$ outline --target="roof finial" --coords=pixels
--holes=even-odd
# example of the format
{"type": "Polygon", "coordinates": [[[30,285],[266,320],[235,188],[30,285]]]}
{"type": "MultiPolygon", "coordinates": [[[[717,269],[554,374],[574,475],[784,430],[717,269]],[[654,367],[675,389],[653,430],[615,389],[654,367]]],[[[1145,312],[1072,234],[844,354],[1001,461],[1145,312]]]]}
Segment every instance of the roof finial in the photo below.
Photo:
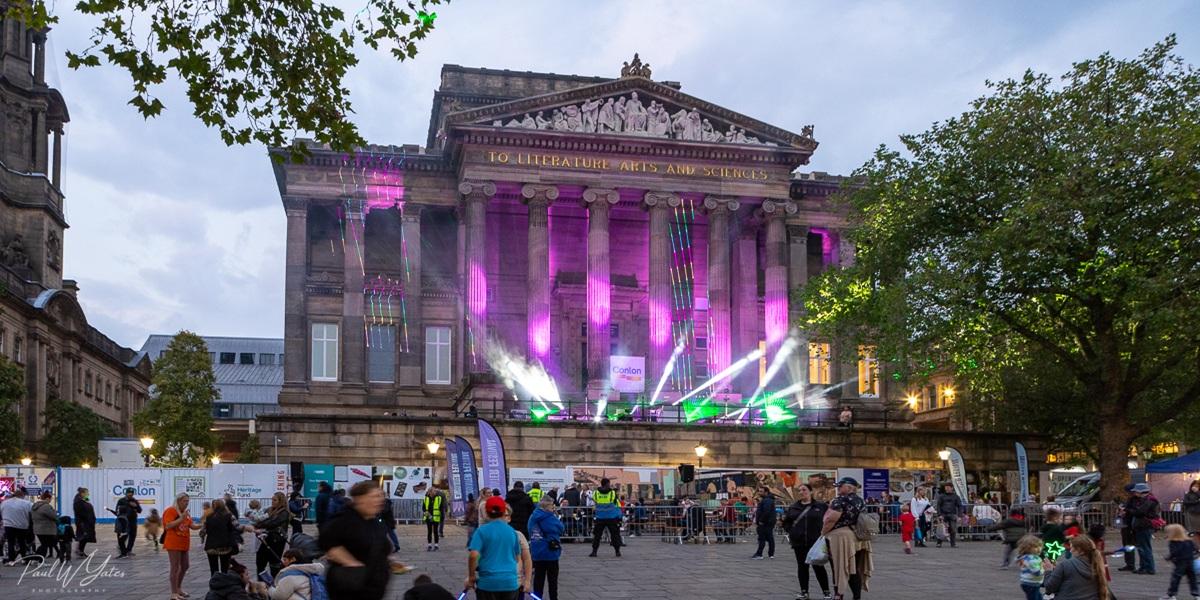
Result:
{"type": "Polygon", "coordinates": [[[651,76],[651,69],[649,63],[643,63],[636,52],[631,62],[624,62],[620,74],[622,78],[633,77],[641,77],[649,79],[651,76]]]}

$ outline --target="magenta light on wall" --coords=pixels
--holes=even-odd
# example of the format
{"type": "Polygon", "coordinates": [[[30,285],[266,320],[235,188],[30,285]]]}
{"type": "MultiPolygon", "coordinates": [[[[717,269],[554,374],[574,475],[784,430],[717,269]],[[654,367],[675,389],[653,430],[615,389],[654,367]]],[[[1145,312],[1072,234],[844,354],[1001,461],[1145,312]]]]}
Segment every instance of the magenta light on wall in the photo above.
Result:
{"type": "Polygon", "coordinates": [[[549,355],[550,345],[550,320],[549,315],[532,318],[528,325],[528,332],[529,344],[535,358],[545,363],[549,355]]]}
{"type": "Polygon", "coordinates": [[[818,228],[811,228],[811,233],[821,236],[822,262],[823,265],[830,265],[833,261],[835,241],[832,234],[829,230],[818,228]]]}
{"type": "Polygon", "coordinates": [[[649,306],[650,332],[650,339],[652,346],[656,349],[665,349],[671,347],[671,307],[665,305],[661,302],[652,299],[649,306]]]}
{"type": "Polygon", "coordinates": [[[484,266],[472,261],[469,267],[469,288],[468,308],[472,318],[479,323],[483,323],[486,317],[487,305],[487,280],[484,266]]]}
{"type": "Polygon", "coordinates": [[[606,273],[589,273],[587,281],[588,317],[593,326],[597,328],[605,328],[609,326],[611,315],[611,296],[610,283],[606,273]]]}
{"type": "Polygon", "coordinates": [[[773,295],[765,300],[765,313],[766,339],[769,348],[773,348],[786,337],[788,328],[788,304],[786,295],[773,295]]]}

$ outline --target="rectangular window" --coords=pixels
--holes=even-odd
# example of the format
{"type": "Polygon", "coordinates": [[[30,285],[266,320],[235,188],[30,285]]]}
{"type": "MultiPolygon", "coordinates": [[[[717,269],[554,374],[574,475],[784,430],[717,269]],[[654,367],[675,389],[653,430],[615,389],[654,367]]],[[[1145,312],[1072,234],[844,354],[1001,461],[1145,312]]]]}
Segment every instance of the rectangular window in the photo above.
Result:
{"type": "Polygon", "coordinates": [[[111,404],[113,400],[113,388],[111,383],[107,383],[105,387],[105,399],[107,403],[111,404]]]}
{"type": "Polygon", "coordinates": [[[277,364],[282,365],[284,365],[284,362],[285,354],[280,353],[282,354],[278,354],[278,360],[277,364]]]}
{"type": "Polygon", "coordinates": [[[93,388],[93,377],[90,371],[86,374],[84,381],[84,393],[89,396],[93,395],[92,394],[93,388]]]}
{"type": "Polygon", "coordinates": [[[809,343],[809,384],[816,385],[829,385],[831,382],[831,356],[830,358],[831,347],[829,343],[818,343],[809,343]]]}
{"type": "Polygon", "coordinates": [[[395,362],[396,358],[395,349],[395,325],[369,325],[368,330],[368,378],[369,382],[390,383],[395,381],[395,362]]]}
{"type": "Polygon", "coordinates": [[[208,355],[209,355],[209,359],[211,364],[216,364],[216,353],[212,352],[209,352],[208,355]]]}
{"type": "Polygon", "coordinates": [[[700,350],[707,350],[707,337],[697,337],[695,340],[695,349],[700,350]]]}
{"type": "Polygon", "coordinates": [[[935,389],[934,408],[946,408],[954,405],[955,401],[956,391],[951,382],[940,382],[935,384],[935,389]]]}
{"type": "Polygon", "coordinates": [[[239,353],[239,364],[244,365],[254,365],[255,354],[253,353],[239,353]]]}
{"type": "Polygon", "coordinates": [[[693,369],[692,369],[694,377],[702,381],[709,377],[707,358],[700,356],[696,356],[693,361],[693,369]]]}
{"type": "Polygon", "coordinates": [[[878,398],[880,389],[879,377],[879,368],[876,348],[872,346],[859,346],[858,377],[858,389],[860,397],[878,398]]]}
{"type": "Polygon", "coordinates": [[[220,360],[220,364],[235,364],[236,354],[231,352],[221,352],[219,356],[220,360]]]}
{"type": "Polygon", "coordinates": [[[15,336],[13,344],[13,362],[20,364],[23,362],[23,357],[22,353],[23,347],[23,338],[20,336],[15,336]]]}
{"type": "Polygon", "coordinates": [[[158,357],[160,359],[164,357],[166,352],[166,350],[160,350],[158,357]]]}
{"type": "Polygon", "coordinates": [[[338,377],[339,351],[339,325],[331,323],[313,323],[311,331],[312,345],[311,378],[315,381],[337,381],[338,377]]]}
{"type": "Polygon", "coordinates": [[[275,357],[274,353],[260,353],[258,357],[258,364],[261,365],[270,366],[274,365],[275,357]]]}
{"type": "Polygon", "coordinates": [[[451,383],[451,327],[426,327],[425,334],[426,357],[425,362],[425,380],[427,384],[440,384],[445,385],[451,383]]]}

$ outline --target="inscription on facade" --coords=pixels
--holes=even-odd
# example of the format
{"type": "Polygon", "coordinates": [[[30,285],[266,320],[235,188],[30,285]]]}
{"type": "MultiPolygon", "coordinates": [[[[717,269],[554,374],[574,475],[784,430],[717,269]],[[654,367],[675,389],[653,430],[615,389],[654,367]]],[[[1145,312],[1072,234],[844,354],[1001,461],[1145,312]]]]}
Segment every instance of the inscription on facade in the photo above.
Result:
{"type": "Polygon", "coordinates": [[[765,181],[770,178],[766,169],[739,167],[700,165],[640,160],[614,160],[606,158],[579,155],[519,152],[487,151],[485,157],[488,163],[568,169],[577,169],[613,172],[648,173],[692,177],[765,181]]]}

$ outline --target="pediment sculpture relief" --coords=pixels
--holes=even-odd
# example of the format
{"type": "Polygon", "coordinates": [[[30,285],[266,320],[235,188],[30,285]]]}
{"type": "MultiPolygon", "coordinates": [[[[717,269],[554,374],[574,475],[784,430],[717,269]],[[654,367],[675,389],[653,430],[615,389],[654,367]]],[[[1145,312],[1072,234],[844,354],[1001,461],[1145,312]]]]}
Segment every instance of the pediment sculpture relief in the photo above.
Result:
{"type": "Polygon", "coordinates": [[[695,109],[681,108],[672,113],[668,107],[652,99],[647,106],[635,91],[626,96],[603,99],[591,99],[577,105],[569,105],[553,109],[548,116],[544,110],[532,115],[527,113],[521,118],[507,121],[497,120],[492,122],[492,126],[552,131],[587,133],[613,133],[693,141],[763,145],[774,146],[778,145],[747,134],[745,130],[733,125],[722,131],[695,109]]]}

